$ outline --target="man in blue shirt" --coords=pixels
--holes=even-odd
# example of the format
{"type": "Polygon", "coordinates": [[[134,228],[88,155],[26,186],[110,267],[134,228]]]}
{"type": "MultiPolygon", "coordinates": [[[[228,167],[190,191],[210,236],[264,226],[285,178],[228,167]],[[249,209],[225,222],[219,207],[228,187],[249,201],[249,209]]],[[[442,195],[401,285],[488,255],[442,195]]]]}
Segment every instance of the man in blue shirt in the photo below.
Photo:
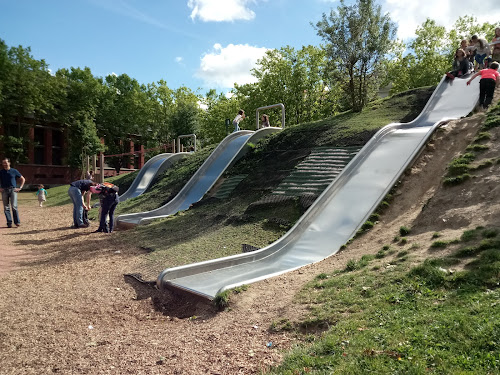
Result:
{"type": "Polygon", "coordinates": [[[19,171],[10,167],[10,160],[7,158],[2,158],[2,165],[3,169],[0,170],[0,190],[2,197],[3,205],[8,227],[11,228],[13,222],[18,228],[20,225],[19,215],[17,205],[17,194],[23,187],[26,179],[21,175],[19,171]],[[18,189],[16,179],[20,179],[20,186],[18,189]],[[10,214],[12,209],[12,215],[10,214]]]}

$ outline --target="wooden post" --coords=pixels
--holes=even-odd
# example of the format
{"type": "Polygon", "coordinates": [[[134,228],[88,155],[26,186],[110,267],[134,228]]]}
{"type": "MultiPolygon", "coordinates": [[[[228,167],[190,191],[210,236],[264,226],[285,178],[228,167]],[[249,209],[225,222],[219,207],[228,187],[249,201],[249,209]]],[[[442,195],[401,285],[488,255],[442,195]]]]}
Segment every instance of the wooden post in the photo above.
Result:
{"type": "Polygon", "coordinates": [[[100,173],[99,182],[102,183],[104,182],[104,153],[102,152],[101,151],[99,155],[100,173]]]}

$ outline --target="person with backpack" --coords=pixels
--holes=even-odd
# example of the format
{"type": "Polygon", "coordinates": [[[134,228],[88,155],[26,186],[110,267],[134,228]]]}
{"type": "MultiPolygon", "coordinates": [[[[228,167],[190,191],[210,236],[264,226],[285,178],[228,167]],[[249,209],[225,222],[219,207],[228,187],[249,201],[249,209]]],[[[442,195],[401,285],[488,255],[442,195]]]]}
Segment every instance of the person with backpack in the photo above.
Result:
{"type": "Polygon", "coordinates": [[[100,216],[100,223],[99,228],[94,232],[112,233],[114,226],[114,213],[117,206],[119,202],[119,198],[118,193],[119,189],[116,185],[106,182],[103,183],[98,185],[95,190],[100,193],[99,194],[101,211],[100,216]],[[109,224],[108,226],[107,219],[109,215],[109,224]]]}

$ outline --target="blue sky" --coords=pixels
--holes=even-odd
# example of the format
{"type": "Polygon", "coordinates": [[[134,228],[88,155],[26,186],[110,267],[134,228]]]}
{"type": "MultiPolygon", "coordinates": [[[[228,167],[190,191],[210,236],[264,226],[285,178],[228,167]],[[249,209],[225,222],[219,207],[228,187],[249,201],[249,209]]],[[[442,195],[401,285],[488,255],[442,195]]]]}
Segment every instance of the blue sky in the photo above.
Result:
{"type": "MultiPolygon", "coordinates": [[[[211,87],[225,92],[236,82],[242,84],[251,81],[250,70],[267,49],[278,48],[287,45],[299,48],[303,45],[318,45],[322,42],[309,22],[318,22],[323,14],[339,4],[334,0],[43,0],[0,0],[0,36],[9,46],[20,45],[31,47],[34,58],[46,60],[52,71],[62,68],[89,66],[96,76],[125,73],[144,84],[164,79],[172,89],[183,85],[204,94],[211,87]]],[[[459,17],[453,10],[460,9],[462,14],[473,14],[481,21],[495,22],[500,19],[500,9],[495,0],[484,0],[480,9],[469,1],[459,0],[440,0],[436,2],[418,2],[407,0],[380,0],[381,4],[399,26],[399,37],[410,38],[416,27],[429,17],[448,27],[459,17]]]]}

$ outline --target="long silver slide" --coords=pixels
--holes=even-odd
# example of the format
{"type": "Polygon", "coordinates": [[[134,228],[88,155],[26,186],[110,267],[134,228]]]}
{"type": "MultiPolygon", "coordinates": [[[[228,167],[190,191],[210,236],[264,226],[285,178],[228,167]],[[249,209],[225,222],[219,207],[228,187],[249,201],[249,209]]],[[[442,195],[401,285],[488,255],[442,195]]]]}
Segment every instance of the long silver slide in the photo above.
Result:
{"type": "Polygon", "coordinates": [[[154,210],[138,213],[121,215],[116,218],[117,224],[134,225],[144,224],[152,220],[162,218],[176,213],[180,211],[188,209],[190,205],[200,200],[210,189],[225,170],[231,166],[247,152],[249,148],[249,143],[255,143],[262,138],[281,129],[275,127],[261,128],[257,131],[245,130],[231,133],[221,142],[176,196],[170,201],[163,206],[154,210]]]}
{"type": "Polygon", "coordinates": [[[419,116],[409,124],[396,123],[388,125],[378,131],[290,230],[281,238],[269,246],[256,251],[203,262],[166,269],[158,277],[157,282],[158,288],[186,291],[211,300],[220,292],[245,284],[249,284],[299,268],[305,265],[317,262],[336,253],[357,231],[377,207],[408,166],[412,163],[435,129],[444,122],[465,116],[471,112],[477,102],[479,94],[479,80],[475,80],[467,87],[465,79],[456,79],[448,83],[443,78],[419,116]]]}
{"type": "Polygon", "coordinates": [[[155,177],[159,175],[169,168],[182,158],[183,158],[190,153],[181,152],[183,153],[165,153],[157,155],[147,161],[141,169],[127,191],[119,196],[120,203],[128,199],[137,197],[145,192],[151,185],[155,177]]]}

